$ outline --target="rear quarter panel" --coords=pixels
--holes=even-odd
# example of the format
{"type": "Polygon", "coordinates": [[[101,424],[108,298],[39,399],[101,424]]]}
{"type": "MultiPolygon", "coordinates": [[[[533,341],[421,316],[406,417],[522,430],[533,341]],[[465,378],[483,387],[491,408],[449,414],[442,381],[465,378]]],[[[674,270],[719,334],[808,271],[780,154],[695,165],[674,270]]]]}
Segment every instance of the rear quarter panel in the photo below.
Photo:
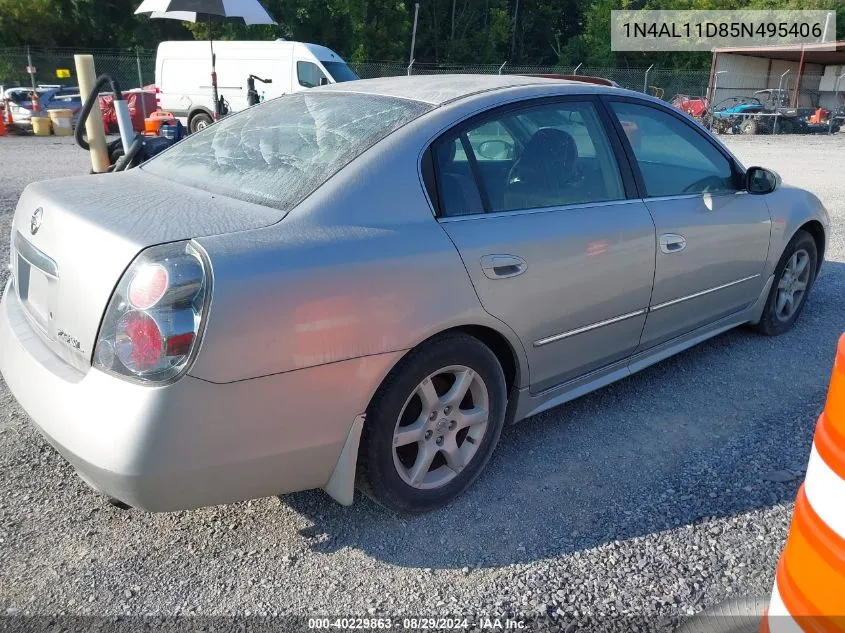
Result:
{"type": "Polygon", "coordinates": [[[419,179],[418,162],[421,145],[417,143],[412,123],[366,152],[297,207],[281,222],[265,229],[198,239],[210,257],[214,278],[213,296],[201,351],[189,373],[209,381],[228,382],[294,370],[370,355],[409,349],[438,332],[461,325],[485,325],[499,331],[509,342],[520,360],[520,376],[528,378],[523,349],[510,328],[483,310],[455,247],[435,219],[419,179]]]}

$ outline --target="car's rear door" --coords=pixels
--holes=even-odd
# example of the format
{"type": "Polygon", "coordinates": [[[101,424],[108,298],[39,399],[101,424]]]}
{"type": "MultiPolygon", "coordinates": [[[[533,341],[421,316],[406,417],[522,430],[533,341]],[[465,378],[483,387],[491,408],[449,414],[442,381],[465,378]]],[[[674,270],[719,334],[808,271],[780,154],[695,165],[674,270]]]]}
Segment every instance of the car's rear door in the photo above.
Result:
{"type": "Polygon", "coordinates": [[[769,248],[771,219],[764,197],[747,194],[741,186],[742,176],[731,157],[721,149],[705,130],[688,121],[680,114],[642,100],[610,98],[607,102],[626,138],[627,147],[644,200],[654,220],[657,237],[655,282],[649,313],[643,333],[641,347],[645,349],[737,313],[757,299],[765,282],[761,275],[769,248]]]}
{"type": "Polygon", "coordinates": [[[440,223],[457,247],[484,308],[510,326],[519,336],[529,357],[531,391],[543,391],[601,367],[625,359],[638,345],[652,288],[655,250],[654,226],[645,205],[637,196],[627,161],[616,161],[623,151],[618,138],[606,132],[610,120],[595,99],[580,97],[510,105],[471,119],[438,139],[431,151],[440,223]]]}

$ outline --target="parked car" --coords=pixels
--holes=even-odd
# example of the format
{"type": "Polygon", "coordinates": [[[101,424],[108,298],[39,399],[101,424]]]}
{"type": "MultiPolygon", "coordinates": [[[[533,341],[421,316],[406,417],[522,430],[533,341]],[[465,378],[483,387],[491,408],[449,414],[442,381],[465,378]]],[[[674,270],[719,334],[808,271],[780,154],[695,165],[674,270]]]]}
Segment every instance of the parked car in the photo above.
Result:
{"type": "Polygon", "coordinates": [[[801,313],[824,258],[829,217],[816,195],[786,185],[765,167],[745,167],[719,141],[679,110],[654,98],[612,87],[519,76],[414,76],[326,86],[269,101],[222,120],[128,172],[31,183],[20,198],[13,220],[10,278],[0,305],[0,370],[9,387],[44,436],[94,488],[129,505],[156,511],[176,510],[319,487],[343,504],[352,503],[354,484],[395,512],[420,512],[443,506],[472,484],[490,459],[504,427],[622,378],[738,325],[750,324],[767,336],[789,331],[801,313]],[[638,145],[630,145],[625,130],[636,130],[638,145]]]}
{"type": "MultiPolygon", "coordinates": [[[[74,122],[82,106],[82,102],[78,87],[47,86],[35,88],[39,98],[39,108],[43,112],[55,109],[71,109],[74,114],[74,122]]],[[[27,126],[31,124],[30,120],[33,106],[32,97],[32,89],[24,87],[7,88],[4,95],[10,99],[9,105],[13,121],[17,125],[27,126]]]]}
{"type": "MultiPolygon", "coordinates": [[[[351,81],[359,78],[339,55],[328,48],[314,44],[281,40],[269,41],[226,41],[214,42],[218,91],[228,104],[230,112],[237,112],[248,107],[249,76],[253,75],[270,82],[259,81],[261,99],[267,99],[329,83],[351,81]]],[[[208,126],[213,121],[214,103],[210,78],[211,70],[210,41],[169,41],[159,44],[156,62],[156,84],[159,94],[161,108],[176,115],[191,133],[208,126]]]]}

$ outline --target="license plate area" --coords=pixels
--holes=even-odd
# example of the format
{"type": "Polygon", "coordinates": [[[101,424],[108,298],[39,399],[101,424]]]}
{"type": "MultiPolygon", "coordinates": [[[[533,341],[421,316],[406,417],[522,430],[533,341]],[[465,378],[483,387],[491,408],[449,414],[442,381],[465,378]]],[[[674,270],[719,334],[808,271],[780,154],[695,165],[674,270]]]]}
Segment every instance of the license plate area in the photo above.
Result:
{"type": "Polygon", "coordinates": [[[18,295],[24,307],[38,326],[46,333],[48,329],[50,310],[50,298],[53,290],[50,278],[18,254],[17,269],[18,273],[17,278],[18,295]]]}
{"type": "Polygon", "coordinates": [[[15,269],[15,279],[18,296],[31,321],[46,334],[50,331],[49,323],[52,318],[51,310],[53,305],[58,283],[58,268],[56,262],[23,238],[20,232],[16,232],[13,240],[15,269]]]}

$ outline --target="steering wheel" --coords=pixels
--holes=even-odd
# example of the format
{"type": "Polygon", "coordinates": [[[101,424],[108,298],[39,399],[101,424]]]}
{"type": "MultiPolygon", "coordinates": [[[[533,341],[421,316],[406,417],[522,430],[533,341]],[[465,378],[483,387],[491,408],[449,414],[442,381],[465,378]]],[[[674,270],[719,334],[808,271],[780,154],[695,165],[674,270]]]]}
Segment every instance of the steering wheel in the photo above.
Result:
{"type": "Polygon", "coordinates": [[[684,193],[706,193],[713,190],[720,190],[724,188],[724,179],[714,175],[709,175],[688,185],[681,191],[684,193]]]}

